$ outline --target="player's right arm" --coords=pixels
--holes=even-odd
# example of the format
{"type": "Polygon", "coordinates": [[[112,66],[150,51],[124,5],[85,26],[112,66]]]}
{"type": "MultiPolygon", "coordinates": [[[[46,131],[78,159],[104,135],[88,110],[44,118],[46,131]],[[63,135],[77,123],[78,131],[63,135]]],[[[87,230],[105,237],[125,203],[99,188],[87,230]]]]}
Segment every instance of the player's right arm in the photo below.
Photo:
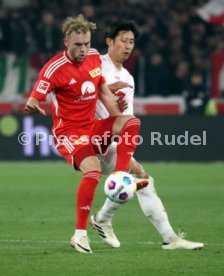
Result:
{"type": "Polygon", "coordinates": [[[48,73],[51,67],[51,63],[49,61],[42,69],[39,74],[38,78],[34,86],[30,96],[25,106],[24,110],[30,115],[40,114],[45,116],[46,114],[45,110],[43,110],[40,106],[40,102],[42,101],[46,101],[46,97],[49,92],[53,91],[55,87],[54,74],[51,74],[50,78],[49,76],[48,78],[48,73]]]}
{"type": "Polygon", "coordinates": [[[41,114],[42,115],[46,116],[46,113],[44,109],[40,108],[39,103],[40,105],[40,101],[35,98],[31,97],[29,97],[29,98],[24,109],[29,115],[41,114]]]}

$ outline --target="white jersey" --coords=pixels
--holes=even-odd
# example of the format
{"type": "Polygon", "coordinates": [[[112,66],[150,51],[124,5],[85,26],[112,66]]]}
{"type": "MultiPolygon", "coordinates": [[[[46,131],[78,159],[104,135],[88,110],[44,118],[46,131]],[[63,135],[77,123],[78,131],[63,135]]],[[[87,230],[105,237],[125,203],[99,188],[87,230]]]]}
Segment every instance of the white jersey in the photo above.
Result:
{"type": "MultiPolygon", "coordinates": [[[[104,54],[106,55],[101,55],[102,65],[102,74],[105,78],[106,79],[106,83],[109,85],[115,82],[120,81],[126,82],[132,86],[132,88],[129,88],[131,87],[121,89],[118,91],[116,91],[116,98],[118,99],[119,97],[124,99],[128,105],[128,106],[123,112],[124,115],[133,115],[133,111],[134,89],[134,80],[131,74],[123,67],[120,70],[115,67],[108,54],[104,54]]],[[[95,116],[97,119],[101,119],[109,117],[109,114],[106,108],[100,100],[98,100],[96,106],[96,112],[95,116]]]]}

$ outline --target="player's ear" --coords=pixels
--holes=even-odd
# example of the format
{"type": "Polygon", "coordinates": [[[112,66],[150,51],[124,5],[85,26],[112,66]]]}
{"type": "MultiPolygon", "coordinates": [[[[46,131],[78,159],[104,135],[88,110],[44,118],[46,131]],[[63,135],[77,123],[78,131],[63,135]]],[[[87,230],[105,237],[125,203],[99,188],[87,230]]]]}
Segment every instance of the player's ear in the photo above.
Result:
{"type": "Polygon", "coordinates": [[[106,43],[108,47],[112,45],[112,39],[110,38],[106,38],[106,43]]]}
{"type": "Polygon", "coordinates": [[[63,42],[64,40],[64,44],[67,48],[68,46],[68,40],[69,39],[65,38],[64,38],[63,42]]]}

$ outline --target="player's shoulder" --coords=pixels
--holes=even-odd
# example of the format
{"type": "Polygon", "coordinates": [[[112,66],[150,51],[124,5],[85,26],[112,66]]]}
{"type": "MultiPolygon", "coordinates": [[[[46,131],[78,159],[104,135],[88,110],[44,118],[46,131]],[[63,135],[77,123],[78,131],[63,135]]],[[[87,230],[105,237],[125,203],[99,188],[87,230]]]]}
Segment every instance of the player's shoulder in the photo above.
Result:
{"type": "Polygon", "coordinates": [[[101,54],[100,57],[103,62],[107,62],[108,60],[107,56],[109,55],[105,54],[101,54]]]}
{"type": "Polygon", "coordinates": [[[102,61],[101,63],[101,61],[99,52],[95,49],[94,48],[90,48],[87,53],[86,60],[87,64],[89,61],[90,63],[95,65],[96,66],[101,66],[102,61]]]}
{"type": "Polygon", "coordinates": [[[128,79],[131,80],[135,81],[134,80],[134,79],[130,72],[123,66],[122,65],[122,70],[121,71],[123,76],[128,79]]]}
{"type": "Polygon", "coordinates": [[[87,56],[96,56],[100,57],[100,55],[98,51],[94,48],[90,48],[87,53],[87,56]]]}
{"type": "Polygon", "coordinates": [[[100,56],[101,60],[103,64],[108,65],[113,65],[112,61],[110,59],[108,54],[103,54],[101,55],[100,56]]]}
{"type": "Polygon", "coordinates": [[[54,63],[59,62],[65,61],[66,59],[65,54],[64,56],[64,52],[61,52],[57,54],[47,61],[44,67],[47,67],[54,63]]]}
{"type": "Polygon", "coordinates": [[[100,56],[102,64],[103,72],[108,73],[108,71],[113,72],[115,71],[115,68],[113,64],[108,55],[109,54],[105,54],[100,56]]]}
{"type": "Polygon", "coordinates": [[[44,66],[41,71],[44,76],[45,77],[49,79],[58,69],[59,71],[61,67],[67,63],[71,63],[68,59],[65,54],[65,52],[61,52],[50,59],[44,66]]]}

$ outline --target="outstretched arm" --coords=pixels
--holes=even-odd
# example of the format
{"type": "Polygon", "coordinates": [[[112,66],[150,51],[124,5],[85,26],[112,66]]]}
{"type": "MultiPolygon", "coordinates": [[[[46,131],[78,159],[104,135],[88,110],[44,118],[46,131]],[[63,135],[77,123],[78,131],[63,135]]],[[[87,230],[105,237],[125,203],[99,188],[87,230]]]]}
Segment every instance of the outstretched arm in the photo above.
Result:
{"type": "Polygon", "coordinates": [[[46,113],[44,109],[40,108],[39,103],[40,105],[40,101],[32,97],[31,96],[28,100],[24,109],[29,115],[40,114],[46,116],[46,113]]]}
{"type": "Polygon", "coordinates": [[[129,88],[133,88],[131,85],[125,82],[121,81],[117,81],[117,82],[112,83],[108,85],[109,88],[113,93],[117,91],[118,90],[129,87],[129,88]]]}
{"type": "Polygon", "coordinates": [[[102,84],[100,88],[101,88],[100,90],[99,97],[103,104],[104,104],[108,111],[111,116],[115,116],[122,115],[122,113],[119,107],[119,104],[118,104],[110,90],[106,84],[102,84]]]}

